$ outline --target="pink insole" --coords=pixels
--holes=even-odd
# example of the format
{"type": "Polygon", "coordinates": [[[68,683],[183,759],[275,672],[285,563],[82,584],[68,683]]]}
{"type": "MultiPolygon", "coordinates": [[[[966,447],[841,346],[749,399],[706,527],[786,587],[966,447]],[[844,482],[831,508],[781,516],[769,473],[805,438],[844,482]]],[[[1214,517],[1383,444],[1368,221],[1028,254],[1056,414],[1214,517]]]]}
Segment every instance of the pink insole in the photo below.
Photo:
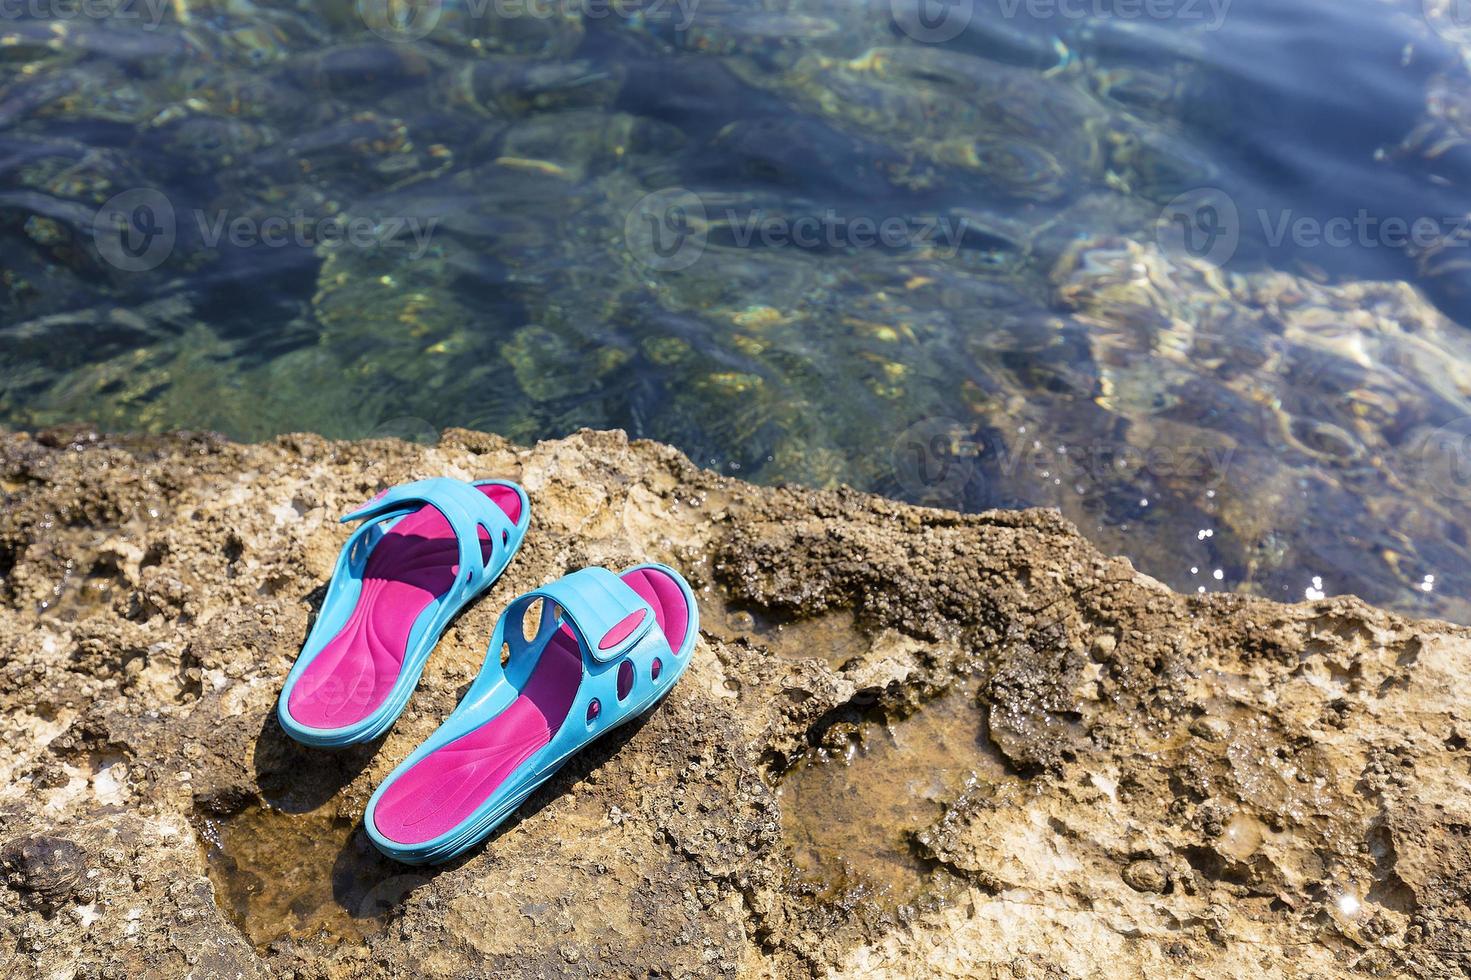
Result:
{"type": "MultiPolygon", "coordinates": [[[[430,754],[396,779],[379,799],[375,814],[376,828],[388,839],[405,844],[423,843],[445,833],[468,818],[527,757],[548,744],[565,719],[581,681],[581,655],[569,626],[564,626],[548,643],[519,698],[492,720],[430,754]]],[[[684,641],[690,615],[681,588],[668,574],[650,569],[638,569],[621,577],[651,605],[672,649],[678,651],[684,641]]]]}
{"type": "MultiPolygon", "coordinates": [[[[451,525],[437,509],[427,506],[398,520],[373,549],[366,564],[359,601],[340,631],[327,643],[294,684],[288,705],[291,716],[299,723],[313,728],[334,729],[357,723],[377,709],[388,696],[401,672],[412,626],[427,607],[450,589],[458,572],[458,545],[451,525]]],[[[517,523],[521,513],[521,499],[514,490],[501,484],[476,487],[517,523]]],[[[482,560],[489,559],[491,545],[488,532],[480,528],[482,560]]]]}

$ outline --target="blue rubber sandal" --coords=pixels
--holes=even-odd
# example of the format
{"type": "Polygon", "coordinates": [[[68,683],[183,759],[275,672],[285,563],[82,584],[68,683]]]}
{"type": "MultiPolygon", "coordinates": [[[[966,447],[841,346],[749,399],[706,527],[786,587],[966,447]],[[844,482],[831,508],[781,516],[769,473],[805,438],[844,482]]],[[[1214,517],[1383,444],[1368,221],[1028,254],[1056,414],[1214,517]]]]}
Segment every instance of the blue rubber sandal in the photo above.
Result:
{"type": "Polygon", "coordinates": [[[364,521],[343,547],[317,619],[280,695],[277,715],[284,730],[296,740],[313,746],[338,747],[370,741],[384,734],[401,713],[436,642],[456,614],[494,582],[509,563],[524,538],[530,519],[530,503],[523,489],[512,482],[492,480],[469,483],[448,477],[411,482],[386,491],[341,521],[364,521]]]}
{"type": "Polygon", "coordinates": [[[656,705],[687,667],[698,633],[698,612],[691,588],[677,572],[663,565],[647,564],[617,575],[603,568],[586,568],[516,598],[499,618],[483,668],[465,697],[443,725],[388,776],[371,797],[363,820],[371,840],[386,855],[409,864],[443,863],[483,840],[579,749],[656,705]],[[543,605],[533,638],[526,639],[523,621],[536,600],[543,605]]]}

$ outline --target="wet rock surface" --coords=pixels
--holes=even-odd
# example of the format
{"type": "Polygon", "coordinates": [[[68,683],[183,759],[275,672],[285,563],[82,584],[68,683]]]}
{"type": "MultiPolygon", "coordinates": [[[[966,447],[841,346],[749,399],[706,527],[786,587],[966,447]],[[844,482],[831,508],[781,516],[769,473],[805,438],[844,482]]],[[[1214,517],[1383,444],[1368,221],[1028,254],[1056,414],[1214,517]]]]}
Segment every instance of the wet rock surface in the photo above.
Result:
{"type": "Polygon", "coordinates": [[[523,449],[495,436],[452,429],[434,446],[293,436],[242,446],[208,436],[114,438],[75,428],[0,436],[0,636],[0,973],[54,977],[454,977],[1461,976],[1471,969],[1471,745],[1471,629],[1395,617],[1347,597],[1291,606],[1231,595],[1179,595],[1095,550],[1056,514],[1037,510],[960,516],[851,492],[762,489],[701,470],[670,448],[595,431],[523,449]],[[514,595],[586,563],[620,566],[654,558],[684,568],[702,603],[702,639],[688,674],[656,712],[577,757],[484,846],[442,869],[402,868],[375,855],[358,825],[371,789],[451,708],[477,671],[498,610],[514,595]],[[506,575],[441,641],[405,714],[383,742],[336,754],[296,746],[276,726],[273,701],[311,621],[345,531],[334,520],[386,485],[430,475],[514,477],[531,493],[534,529],[506,575]]]}

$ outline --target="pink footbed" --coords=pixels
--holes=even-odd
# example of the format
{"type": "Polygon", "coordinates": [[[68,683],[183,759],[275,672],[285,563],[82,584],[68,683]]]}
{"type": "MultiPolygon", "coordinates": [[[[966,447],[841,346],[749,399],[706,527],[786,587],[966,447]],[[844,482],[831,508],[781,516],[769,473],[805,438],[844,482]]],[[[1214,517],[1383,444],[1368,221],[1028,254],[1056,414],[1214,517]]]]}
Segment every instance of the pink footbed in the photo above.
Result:
{"type": "MultiPolygon", "coordinates": [[[[451,525],[437,509],[427,506],[398,520],[372,550],[364,570],[361,595],[343,628],[326,644],[298,679],[287,704],[290,714],[299,723],[312,728],[333,729],[351,725],[367,717],[385,701],[401,673],[412,626],[427,607],[451,588],[458,571],[458,546],[451,525]]],[[[514,524],[520,518],[522,500],[512,487],[489,485],[476,487],[503,510],[514,524]]],[[[488,560],[491,552],[489,534],[480,528],[482,560],[488,560]]]]}
{"type": "MultiPolygon", "coordinates": [[[[576,696],[581,678],[581,656],[571,630],[565,625],[548,643],[521,694],[511,705],[487,723],[431,753],[391,783],[380,798],[375,811],[375,827],[385,838],[403,844],[418,844],[442,835],[467,819],[526,758],[549,743],[562,724],[576,696]]],[[[685,641],[689,615],[683,591],[669,575],[649,568],[623,574],[623,580],[649,602],[672,650],[678,651],[685,641]]]]}

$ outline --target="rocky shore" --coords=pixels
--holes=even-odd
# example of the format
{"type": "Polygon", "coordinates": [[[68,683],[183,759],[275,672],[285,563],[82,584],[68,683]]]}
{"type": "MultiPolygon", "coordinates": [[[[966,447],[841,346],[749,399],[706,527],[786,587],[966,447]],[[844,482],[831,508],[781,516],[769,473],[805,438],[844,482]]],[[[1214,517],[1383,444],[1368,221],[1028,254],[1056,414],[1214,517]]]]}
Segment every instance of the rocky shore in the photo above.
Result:
{"type": "Polygon", "coordinates": [[[1179,595],[1096,550],[1053,512],[953,514],[851,492],[760,488],[698,469],[672,448],[594,431],[524,449],[492,435],[452,429],[435,446],[291,436],[247,446],[204,435],[115,438],[76,428],[0,437],[0,975],[43,978],[660,977],[1464,976],[1471,972],[1471,629],[1398,618],[1346,597],[1290,606],[1230,595],[1179,595]],[[699,591],[703,637],[689,672],[657,712],[577,758],[484,846],[442,869],[402,868],[375,856],[356,824],[373,786],[449,711],[476,672],[497,613],[511,596],[584,564],[624,565],[652,558],[678,565],[699,591]],[[514,477],[531,493],[534,527],[510,571],[442,640],[406,713],[382,743],[335,755],[294,745],[274,722],[274,700],[314,613],[345,531],[334,520],[386,485],[430,475],[514,477]]]}

